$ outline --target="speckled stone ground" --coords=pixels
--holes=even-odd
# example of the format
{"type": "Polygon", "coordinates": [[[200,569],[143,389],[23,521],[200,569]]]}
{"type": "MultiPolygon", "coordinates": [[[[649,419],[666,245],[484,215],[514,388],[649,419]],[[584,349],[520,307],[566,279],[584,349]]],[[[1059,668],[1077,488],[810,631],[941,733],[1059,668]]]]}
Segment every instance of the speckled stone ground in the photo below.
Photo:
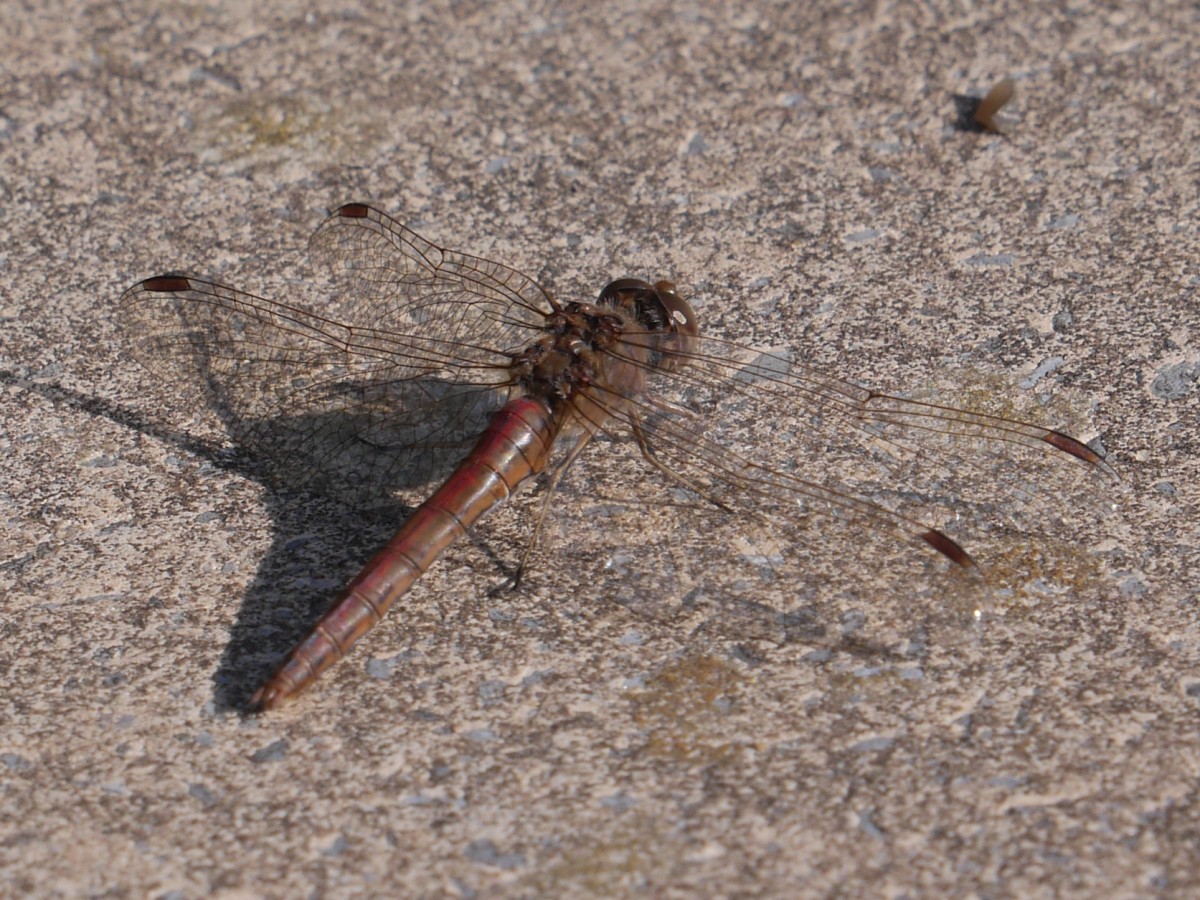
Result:
{"type": "MultiPolygon", "coordinates": [[[[1200,126],[1194,82],[1200,27],[1195,4],[1165,2],[1135,11],[1027,3],[970,13],[946,4],[467,3],[396,5],[63,3],[5,13],[0,46],[0,675],[0,895],[52,897],[627,896],[1195,896],[1200,845],[1200,615],[1197,604],[1200,126]],[[180,267],[306,304],[305,242],[328,208],[367,199],[446,243],[526,269],[562,297],[590,297],[609,277],[677,278],[714,334],[776,349],[866,384],[965,402],[976,397],[1100,442],[1122,479],[1100,494],[1054,476],[1030,484],[1025,537],[992,536],[982,520],[957,531],[989,571],[1006,615],[982,635],[909,655],[753,641],[637,615],[587,578],[585,536],[559,533],[524,591],[489,595],[519,550],[536,499],[497,513],[474,543],[454,550],[350,659],[298,703],[263,718],[241,715],[237,701],[396,524],[319,498],[265,488],[224,448],[216,419],[184,410],[126,359],[114,309],[121,290],[139,278],[180,267]],[[954,94],[980,93],[1005,74],[1017,82],[1005,137],[956,130],[954,94]]],[[[850,575],[849,596],[866,610],[910,593],[916,606],[943,603],[913,552],[865,554],[852,529],[814,531],[813,562],[850,575]]],[[[804,426],[804,410],[783,409],[762,436],[804,426]]]]}

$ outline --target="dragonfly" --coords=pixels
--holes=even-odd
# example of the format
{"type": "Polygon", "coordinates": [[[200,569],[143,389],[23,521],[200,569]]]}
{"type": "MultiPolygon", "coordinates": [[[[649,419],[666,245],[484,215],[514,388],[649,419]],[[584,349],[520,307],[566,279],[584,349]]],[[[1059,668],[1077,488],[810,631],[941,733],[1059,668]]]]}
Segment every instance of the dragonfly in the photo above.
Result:
{"type": "MultiPolygon", "coordinates": [[[[1113,471],[1101,455],[1064,431],[970,408],[880,392],[809,366],[789,351],[762,351],[702,332],[697,313],[671,282],[621,278],[605,285],[594,302],[560,301],[531,277],[505,265],[437,246],[370,204],[347,203],[329,215],[312,237],[310,255],[330,267],[337,289],[321,309],[274,301],[190,274],[168,273],[134,283],[120,298],[120,316],[132,356],[173,389],[182,404],[215,408],[237,441],[315,488],[367,500],[442,480],[283,659],[250,700],[254,711],[273,710],[307,689],[375,626],[451,544],[527,482],[540,479],[544,493],[524,555],[511,582],[518,585],[540,534],[553,532],[554,510],[584,501],[568,487],[577,459],[606,451],[632,480],[623,490],[605,465],[591,467],[591,518],[580,516],[578,529],[607,532],[621,500],[633,503],[633,525],[611,528],[632,543],[603,556],[602,568],[631,606],[650,605],[659,592],[685,591],[695,568],[688,546],[724,554],[716,565],[753,576],[725,579],[743,609],[771,610],[781,628],[803,620],[804,605],[771,606],[766,599],[789,596],[789,560],[820,540],[829,521],[891,543],[914,545],[952,570],[977,574],[979,565],[958,541],[920,516],[940,499],[945,473],[998,471],[996,458],[1021,473],[1029,461],[1080,468],[1084,477],[1113,471]],[[859,474],[864,455],[878,457],[884,469],[926,483],[922,489],[887,492],[876,474],[859,474]]],[[[1022,477],[1012,477],[993,508],[1029,494],[1022,477]]]]}

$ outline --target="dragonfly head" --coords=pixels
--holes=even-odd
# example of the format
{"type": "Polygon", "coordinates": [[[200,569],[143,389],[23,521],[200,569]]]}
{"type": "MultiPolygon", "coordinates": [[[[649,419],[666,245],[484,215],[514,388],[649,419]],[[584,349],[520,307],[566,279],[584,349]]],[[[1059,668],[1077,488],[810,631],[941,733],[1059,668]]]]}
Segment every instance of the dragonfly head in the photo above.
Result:
{"type": "Polygon", "coordinates": [[[615,307],[630,312],[652,340],[652,347],[657,353],[653,363],[657,368],[673,371],[685,366],[697,348],[700,325],[689,303],[679,295],[671,282],[659,281],[653,284],[638,279],[626,278],[612,281],[600,293],[598,305],[615,307]]]}

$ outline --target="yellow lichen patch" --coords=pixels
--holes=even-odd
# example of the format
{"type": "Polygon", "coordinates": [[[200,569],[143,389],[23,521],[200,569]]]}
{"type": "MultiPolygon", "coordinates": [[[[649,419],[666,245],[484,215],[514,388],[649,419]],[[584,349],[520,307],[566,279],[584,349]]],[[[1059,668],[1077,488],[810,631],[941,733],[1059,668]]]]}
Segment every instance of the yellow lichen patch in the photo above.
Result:
{"type": "Polygon", "coordinates": [[[647,750],[653,756],[681,761],[713,763],[730,753],[731,743],[722,737],[725,731],[724,722],[733,708],[744,677],[731,663],[707,654],[695,654],[677,660],[661,669],[648,680],[644,688],[633,695],[634,720],[647,734],[647,750]]]}
{"type": "Polygon", "coordinates": [[[266,103],[253,100],[238,100],[228,105],[225,112],[234,133],[240,134],[246,141],[248,148],[281,146],[296,143],[325,123],[329,115],[312,111],[301,101],[292,98],[280,97],[266,103]]]}
{"type": "Polygon", "coordinates": [[[251,96],[230,102],[221,112],[222,129],[230,155],[238,156],[281,146],[303,146],[316,134],[328,130],[332,116],[328,110],[317,110],[295,97],[251,96]]]}
{"type": "Polygon", "coordinates": [[[249,94],[230,101],[211,119],[200,123],[196,133],[202,154],[211,161],[252,160],[256,159],[271,160],[310,154],[319,155],[322,160],[344,156],[347,151],[371,142],[379,135],[379,127],[350,104],[334,108],[302,97],[266,94],[249,94]]]}
{"type": "Polygon", "coordinates": [[[1004,591],[1011,599],[996,610],[1009,618],[1020,615],[1022,609],[1036,603],[1039,598],[1060,594],[1077,597],[1095,594],[1097,585],[1102,583],[1105,573],[1101,560],[1089,552],[1085,544],[1038,534],[1036,541],[1006,541],[1000,546],[989,548],[988,566],[986,575],[993,592],[1004,591]]]}

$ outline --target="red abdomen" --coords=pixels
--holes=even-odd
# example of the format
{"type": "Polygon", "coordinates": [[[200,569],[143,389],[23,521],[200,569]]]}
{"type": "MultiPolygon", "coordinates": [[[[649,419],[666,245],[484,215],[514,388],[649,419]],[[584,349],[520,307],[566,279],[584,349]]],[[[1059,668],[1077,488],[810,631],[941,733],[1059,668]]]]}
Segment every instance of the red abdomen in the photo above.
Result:
{"type": "Polygon", "coordinates": [[[388,544],[352,580],[304,640],[296,646],[272,676],[254,695],[250,705],[261,712],[274,708],[309,686],[324,670],[348,653],[352,645],[376,624],[448,546],[491,508],[506,499],[523,481],[544,469],[556,431],[555,416],[543,401],[525,396],[510,402],[495,415],[469,455],[440,488],[414,512],[388,544]]]}

